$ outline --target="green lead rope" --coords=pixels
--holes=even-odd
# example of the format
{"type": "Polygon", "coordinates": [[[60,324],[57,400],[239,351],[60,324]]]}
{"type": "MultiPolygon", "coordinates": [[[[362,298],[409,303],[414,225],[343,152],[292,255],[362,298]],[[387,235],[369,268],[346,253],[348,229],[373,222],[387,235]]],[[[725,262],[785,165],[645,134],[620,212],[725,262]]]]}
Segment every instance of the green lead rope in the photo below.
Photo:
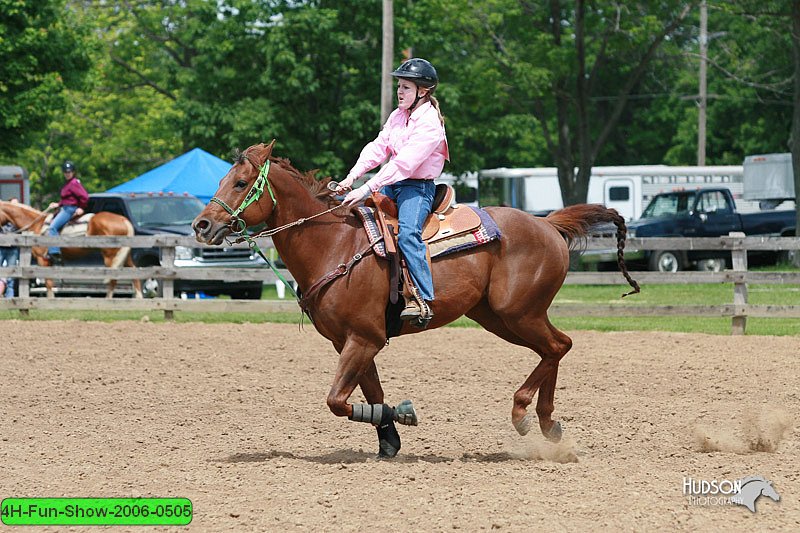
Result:
{"type": "Polygon", "coordinates": [[[260,257],[264,259],[268,265],[282,283],[287,287],[298,302],[300,299],[292,284],[289,283],[280,272],[272,261],[265,255],[252,237],[245,232],[241,236],[248,244],[251,250],[257,253],[260,257]]]}

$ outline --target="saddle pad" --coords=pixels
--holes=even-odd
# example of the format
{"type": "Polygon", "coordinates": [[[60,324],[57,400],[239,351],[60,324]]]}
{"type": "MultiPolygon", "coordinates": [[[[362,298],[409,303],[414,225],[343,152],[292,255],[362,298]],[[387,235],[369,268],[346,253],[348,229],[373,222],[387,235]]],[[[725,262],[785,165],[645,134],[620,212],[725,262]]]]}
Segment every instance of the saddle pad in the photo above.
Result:
{"type": "MultiPolygon", "coordinates": [[[[87,213],[76,219],[74,218],[69,221],[62,229],[60,234],[63,236],[85,236],[88,228],[88,224],[95,214],[93,213],[87,213]]],[[[50,225],[48,219],[42,228],[41,234],[45,235],[50,225]]]]}
{"type": "MultiPolygon", "coordinates": [[[[368,236],[370,242],[374,242],[381,237],[380,229],[376,220],[374,208],[361,206],[356,209],[357,213],[361,219],[368,236]]],[[[385,242],[382,239],[373,245],[373,249],[378,256],[383,258],[387,257],[385,242]]]]}
{"type": "MultiPolygon", "coordinates": [[[[442,256],[469,249],[501,238],[501,233],[497,225],[487,212],[481,209],[470,206],[462,206],[459,208],[470,208],[480,219],[480,225],[469,231],[438,239],[432,243],[428,243],[431,258],[442,256]]],[[[380,231],[375,216],[373,208],[361,206],[356,209],[371,242],[380,237],[380,231]]],[[[387,256],[384,242],[382,240],[373,246],[376,255],[385,259],[387,256]]]]}
{"type": "Polygon", "coordinates": [[[479,216],[481,223],[477,228],[451,236],[446,238],[442,238],[428,244],[430,254],[432,259],[454,253],[466,250],[500,239],[502,235],[500,230],[496,223],[487,212],[482,209],[466,206],[471,209],[479,216]]]}

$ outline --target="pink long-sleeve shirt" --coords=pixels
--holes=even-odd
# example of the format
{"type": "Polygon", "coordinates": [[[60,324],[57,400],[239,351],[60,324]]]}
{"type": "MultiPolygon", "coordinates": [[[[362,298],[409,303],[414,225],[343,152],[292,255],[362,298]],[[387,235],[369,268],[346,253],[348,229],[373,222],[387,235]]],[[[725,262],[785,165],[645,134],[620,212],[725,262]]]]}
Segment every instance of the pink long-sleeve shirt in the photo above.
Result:
{"type": "Polygon", "coordinates": [[[427,101],[414,110],[409,117],[408,111],[395,109],[389,117],[377,138],[365,146],[349,174],[357,178],[380,164],[390,155],[390,161],[374,176],[367,183],[371,191],[376,192],[382,187],[407,179],[434,179],[441,174],[445,161],[449,161],[449,153],[444,126],[441,124],[437,110],[427,101]]]}

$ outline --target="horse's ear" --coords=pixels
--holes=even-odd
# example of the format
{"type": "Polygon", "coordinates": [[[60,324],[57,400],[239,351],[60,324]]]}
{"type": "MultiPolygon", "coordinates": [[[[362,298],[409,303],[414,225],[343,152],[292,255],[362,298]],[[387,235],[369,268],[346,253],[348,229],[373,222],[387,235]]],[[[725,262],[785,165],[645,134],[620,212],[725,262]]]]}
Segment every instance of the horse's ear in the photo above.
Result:
{"type": "Polygon", "coordinates": [[[268,158],[271,156],[273,148],[276,142],[276,139],[273,139],[269,144],[265,145],[266,157],[268,158]]]}

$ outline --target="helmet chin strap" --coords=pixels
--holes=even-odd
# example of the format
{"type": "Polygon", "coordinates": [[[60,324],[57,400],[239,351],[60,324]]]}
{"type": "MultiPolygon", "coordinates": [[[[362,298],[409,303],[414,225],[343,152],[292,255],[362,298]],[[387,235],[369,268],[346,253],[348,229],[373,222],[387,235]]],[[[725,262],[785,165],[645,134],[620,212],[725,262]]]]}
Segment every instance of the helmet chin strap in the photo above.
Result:
{"type": "Polygon", "coordinates": [[[413,111],[420,100],[430,94],[430,90],[422,96],[420,96],[419,91],[419,87],[417,86],[414,103],[409,107],[409,114],[413,111]]]}

